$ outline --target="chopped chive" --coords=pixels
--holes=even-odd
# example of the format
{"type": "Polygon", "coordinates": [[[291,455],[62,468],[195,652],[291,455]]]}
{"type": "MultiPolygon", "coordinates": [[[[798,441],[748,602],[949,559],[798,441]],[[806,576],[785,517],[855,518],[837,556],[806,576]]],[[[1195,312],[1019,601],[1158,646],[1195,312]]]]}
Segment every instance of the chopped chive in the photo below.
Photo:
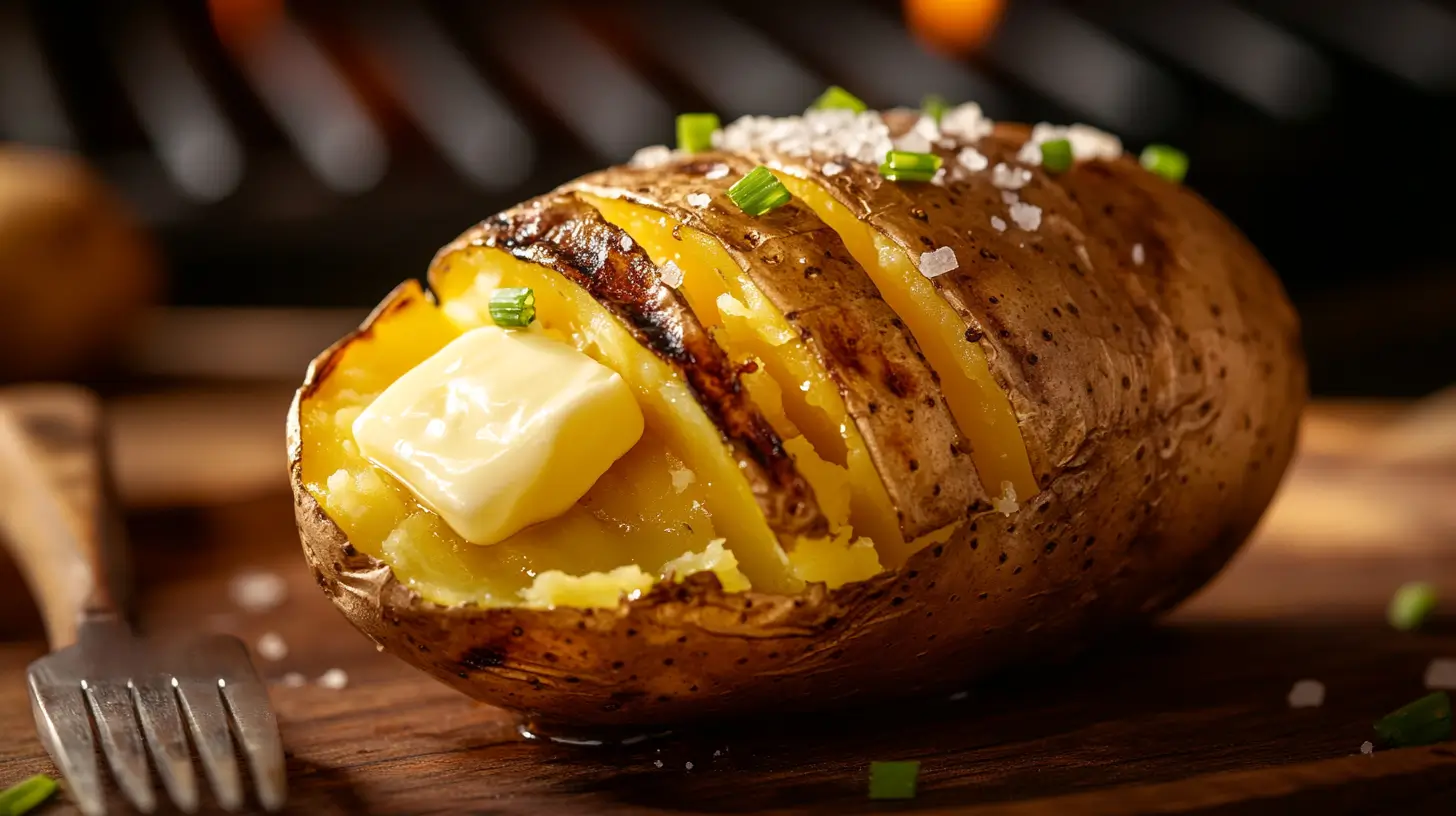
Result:
{"type": "Polygon", "coordinates": [[[935,154],[893,150],[888,152],[880,168],[880,176],[893,181],[929,182],[942,165],[942,158],[935,154]]]}
{"type": "Polygon", "coordinates": [[[765,166],[758,166],[730,187],[728,194],[731,200],[746,213],[755,217],[760,216],[788,202],[792,197],[787,188],[765,166]]]}
{"type": "Polygon", "coordinates": [[[932,94],[925,96],[922,102],[922,111],[925,115],[929,116],[939,125],[945,112],[949,109],[949,105],[945,98],[937,94],[932,94]]]}
{"type": "Polygon", "coordinates": [[[1180,183],[1185,178],[1189,164],[1187,155],[1173,147],[1161,144],[1150,144],[1141,152],[1140,161],[1143,167],[1171,182],[1180,183]]]}
{"type": "Polygon", "coordinates": [[[1375,723],[1374,729],[1383,742],[1392,747],[1401,747],[1427,745],[1450,740],[1452,733],[1452,712],[1450,699],[1446,691],[1439,691],[1421,698],[1385,716],[1375,723]]]}
{"type": "Polygon", "coordinates": [[[500,288],[492,293],[489,304],[489,313],[493,322],[498,326],[512,328],[526,327],[532,323],[536,316],[534,292],[531,288],[500,288]]]}
{"type": "Polygon", "coordinates": [[[50,798],[57,790],[57,782],[46,775],[38,774],[20,782],[0,793],[0,816],[20,816],[29,812],[50,798]]]}
{"type": "Polygon", "coordinates": [[[678,149],[690,153],[702,152],[712,147],[712,134],[720,128],[720,119],[715,113],[688,113],[678,115],[676,122],[678,149]]]}
{"type": "Polygon", "coordinates": [[[920,761],[875,761],[870,763],[869,798],[873,800],[892,799],[914,799],[917,789],[917,780],[920,767],[920,761]]]}
{"type": "Polygon", "coordinates": [[[1063,173],[1070,169],[1073,163],[1073,151],[1068,139],[1057,139],[1041,143],[1042,166],[1049,173],[1063,173]]]}
{"type": "Polygon", "coordinates": [[[1387,611],[1387,620],[1393,628],[1405,632],[1417,630],[1437,604],[1436,588],[1431,584],[1424,582],[1410,582],[1399,587],[1390,600],[1387,611]]]}
{"type": "Polygon", "coordinates": [[[867,105],[857,97],[838,86],[829,86],[811,106],[812,110],[846,109],[858,113],[863,112],[867,109],[867,105]]]}

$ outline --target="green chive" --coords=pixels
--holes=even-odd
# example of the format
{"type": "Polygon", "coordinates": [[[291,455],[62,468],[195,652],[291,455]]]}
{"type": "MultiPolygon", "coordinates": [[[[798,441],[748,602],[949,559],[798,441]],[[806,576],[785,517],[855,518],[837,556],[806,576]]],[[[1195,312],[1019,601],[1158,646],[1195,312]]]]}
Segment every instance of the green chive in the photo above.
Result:
{"type": "Polygon", "coordinates": [[[916,795],[918,774],[920,767],[920,761],[875,761],[870,763],[869,798],[873,800],[886,799],[913,799],[916,795]]]}
{"type": "Polygon", "coordinates": [[[1189,164],[1187,155],[1171,146],[1159,144],[1147,145],[1140,155],[1140,162],[1144,168],[1174,183],[1181,183],[1186,175],[1189,164]]]}
{"type": "Polygon", "coordinates": [[[679,115],[676,121],[678,149],[688,153],[696,153],[710,149],[712,145],[712,134],[720,128],[720,118],[714,113],[688,113],[679,115]]]}
{"type": "Polygon", "coordinates": [[[731,200],[746,213],[755,217],[760,216],[788,202],[792,197],[787,188],[765,166],[758,166],[729,188],[728,193],[731,200]]]}
{"type": "Polygon", "coordinates": [[[57,791],[57,783],[51,777],[42,774],[31,777],[7,789],[0,793],[0,816],[20,816],[27,813],[50,798],[57,791]]]}
{"type": "Polygon", "coordinates": [[[1411,582],[1400,586],[1390,600],[1387,611],[1387,620],[1393,628],[1406,632],[1418,629],[1436,605],[1437,601],[1436,589],[1432,584],[1424,582],[1411,582]]]}
{"type": "Polygon", "coordinates": [[[1387,715],[1374,724],[1375,730],[1383,742],[1392,747],[1401,747],[1427,745],[1450,740],[1452,733],[1452,712],[1450,698],[1444,690],[1421,698],[1387,715]]]}
{"type": "Polygon", "coordinates": [[[944,114],[949,108],[948,102],[941,96],[937,94],[932,94],[925,96],[922,102],[922,111],[925,115],[930,116],[938,125],[941,121],[944,114]]]}
{"type": "Polygon", "coordinates": [[[905,151],[889,151],[880,168],[880,175],[892,181],[926,182],[931,180],[942,165],[942,160],[938,155],[905,151]]]}
{"type": "Polygon", "coordinates": [[[1070,142],[1066,139],[1057,139],[1041,143],[1042,166],[1048,173],[1063,173],[1070,169],[1073,163],[1073,154],[1070,142]]]}
{"type": "Polygon", "coordinates": [[[829,86],[811,106],[811,110],[846,109],[857,113],[864,112],[868,106],[861,100],[839,86],[829,86]]]}
{"type": "Polygon", "coordinates": [[[536,317],[534,292],[531,288],[521,288],[500,288],[492,293],[489,304],[489,313],[493,322],[498,326],[510,328],[528,327],[536,317]]]}

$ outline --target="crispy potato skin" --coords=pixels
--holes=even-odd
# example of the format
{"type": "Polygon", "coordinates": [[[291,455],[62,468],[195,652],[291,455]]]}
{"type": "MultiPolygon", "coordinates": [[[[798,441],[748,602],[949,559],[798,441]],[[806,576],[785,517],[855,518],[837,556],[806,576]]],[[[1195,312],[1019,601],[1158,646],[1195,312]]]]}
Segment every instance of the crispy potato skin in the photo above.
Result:
{"type": "Polygon", "coordinates": [[[726,198],[728,189],[755,165],[728,153],[709,153],[679,159],[654,168],[616,167],[592,174],[562,188],[589,192],[605,198],[619,198],[666,213],[682,223],[718,238],[758,289],[781,311],[838,383],[850,415],[863,436],[876,467],[897,510],[906,539],[912,539],[964,518],[967,507],[986,505],[988,498],[969,460],[968,448],[940,392],[938,381],[912,336],[847,250],[837,235],[806,207],[793,201],[757,218],[744,213],[726,198]],[[686,194],[707,193],[720,204],[709,208],[685,206],[686,194]],[[728,167],[727,175],[712,172],[721,166],[728,167]]]}
{"type": "MultiPolygon", "coordinates": [[[[1043,489],[1012,516],[979,512],[945,544],[921,550],[899,569],[829,592],[814,584],[798,597],[722,592],[712,576],[697,576],[611,610],[442,608],[421,602],[384,565],[355,551],[301,483],[299,400],[289,415],[289,451],[303,547],[322,588],[362,631],[399,656],[473,697],[522,711],[551,728],[631,726],[843,705],[846,701],[949,690],[1015,661],[1074,651],[1107,629],[1164,611],[1207,581],[1246,538],[1271,498],[1292,453],[1306,384],[1296,318],[1270,268],[1240,233],[1195,194],[1142,171],[1131,159],[1083,164],[1052,178],[1038,171],[1021,196],[1044,209],[1040,231],[996,233],[988,217],[1006,212],[999,191],[981,179],[950,187],[893,185],[853,172],[830,178],[778,156],[791,171],[817,179],[907,250],[952,245],[962,268],[936,280],[990,357],[993,372],[1010,394],[1043,489]],[[1146,254],[1141,267],[1131,262],[1131,246],[1141,242],[1146,254]]],[[[1026,131],[1005,126],[976,146],[995,162],[1015,153],[1026,131]]],[[[305,401],[347,338],[316,360],[298,396],[305,401]]]]}

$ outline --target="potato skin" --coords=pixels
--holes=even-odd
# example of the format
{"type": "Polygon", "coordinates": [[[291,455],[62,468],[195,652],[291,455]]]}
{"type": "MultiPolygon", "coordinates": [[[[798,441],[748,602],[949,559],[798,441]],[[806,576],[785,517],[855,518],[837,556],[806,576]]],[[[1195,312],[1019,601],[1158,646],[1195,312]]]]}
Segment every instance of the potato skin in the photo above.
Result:
{"type": "MultiPolygon", "coordinates": [[[[963,269],[939,280],[1012,397],[1043,490],[1012,515],[977,513],[946,543],[919,551],[902,568],[829,592],[814,584],[797,597],[722,592],[712,576],[698,575],[611,610],[443,608],[422,602],[395,580],[387,566],[355,551],[301,483],[299,409],[341,344],[315,361],[289,417],[291,471],[302,541],[321,587],[362,631],[397,655],[473,697],[524,712],[550,729],[637,726],[776,711],[823,709],[852,701],[948,690],[1016,661],[1074,651],[1108,629],[1164,611],[1207,581],[1246,538],[1271,498],[1292,453],[1306,382],[1296,319],[1273,272],[1237,230],[1191,191],[1159,180],[1125,159],[1083,164],[1056,178],[1038,173],[1021,197],[1044,208],[1041,231],[996,233],[987,220],[1005,208],[990,184],[898,187],[846,172],[837,182],[801,166],[902,246],[952,245],[963,269]],[[1135,242],[1146,249],[1142,267],[1130,261],[1135,242]],[[917,206],[935,214],[926,222],[908,211],[917,206]]],[[[1025,131],[1005,127],[976,146],[995,161],[1015,152],[1025,131]]]]}

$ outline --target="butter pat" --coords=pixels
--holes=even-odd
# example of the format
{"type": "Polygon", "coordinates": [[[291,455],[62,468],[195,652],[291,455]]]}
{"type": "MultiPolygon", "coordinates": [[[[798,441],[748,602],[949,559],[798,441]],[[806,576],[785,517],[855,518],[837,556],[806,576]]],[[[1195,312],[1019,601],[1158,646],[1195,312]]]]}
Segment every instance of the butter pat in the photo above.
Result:
{"type": "Polygon", "coordinates": [[[573,506],[609,468],[642,437],[644,418],[631,390],[618,374],[564,343],[538,333],[505,330],[494,326],[470,330],[398,379],[363,410],[353,424],[353,436],[363,456],[392,475],[466,540],[478,544],[494,544],[530,525],[559,516],[573,506]]]}

